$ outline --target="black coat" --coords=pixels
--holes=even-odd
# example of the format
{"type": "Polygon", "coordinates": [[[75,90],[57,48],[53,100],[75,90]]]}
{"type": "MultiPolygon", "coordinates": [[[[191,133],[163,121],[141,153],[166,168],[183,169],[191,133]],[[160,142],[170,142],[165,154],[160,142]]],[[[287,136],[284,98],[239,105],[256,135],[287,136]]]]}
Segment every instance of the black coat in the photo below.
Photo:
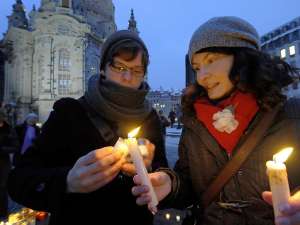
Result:
{"type": "Polygon", "coordinates": [[[8,208],[7,187],[7,180],[9,173],[11,169],[11,165],[9,153],[13,153],[17,150],[18,144],[16,137],[14,133],[8,124],[4,121],[4,123],[2,127],[0,127],[0,217],[5,216],[6,216],[8,212],[8,208]]]}
{"type": "MultiPolygon", "coordinates": [[[[80,157],[95,149],[111,145],[114,145],[113,141],[105,142],[89,119],[84,109],[77,100],[67,98],[57,101],[54,105],[54,109],[51,113],[48,119],[42,128],[42,133],[31,148],[26,151],[17,167],[11,173],[9,179],[9,192],[14,200],[22,204],[31,208],[51,212],[50,225],[69,224],[103,224],[104,222],[112,225],[123,224],[152,224],[152,215],[146,207],[140,207],[136,205],[135,200],[131,193],[131,189],[133,185],[132,177],[128,177],[121,174],[110,183],[94,192],[82,194],[78,193],[66,193],[66,179],[68,172],[80,157]]],[[[152,165],[153,169],[167,165],[160,121],[158,116],[154,110],[142,125],[140,133],[142,137],[148,138],[156,147],[155,156],[152,165]]]]}

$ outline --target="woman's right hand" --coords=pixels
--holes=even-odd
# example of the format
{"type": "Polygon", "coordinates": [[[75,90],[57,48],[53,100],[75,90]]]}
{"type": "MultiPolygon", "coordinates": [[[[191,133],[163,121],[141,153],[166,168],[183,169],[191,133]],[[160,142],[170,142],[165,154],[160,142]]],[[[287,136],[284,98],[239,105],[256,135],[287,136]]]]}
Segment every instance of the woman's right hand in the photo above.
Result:
{"type": "MultiPolygon", "coordinates": [[[[172,182],[170,177],[167,173],[163,172],[153,172],[155,173],[150,173],[148,174],[152,184],[155,192],[158,199],[158,201],[160,201],[166,197],[171,191],[172,186],[172,182]]],[[[137,185],[132,188],[132,194],[137,197],[136,202],[139,205],[146,205],[150,203],[151,199],[149,192],[149,187],[141,184],[141,180],[139,176],[135,174],[134,179],[134,183],[137,185]]]]}
{"type": "Polygon", "coordinates": [[[122,155],[119,151],[115,151],[113,147],[104,147],[90,152],[77,160],[73,167],[69,172],[67,176],[67,192],[80,193],[88,193],[96,190],[104,186],[113,180],[118,174],[124,162],[122,155]]]}

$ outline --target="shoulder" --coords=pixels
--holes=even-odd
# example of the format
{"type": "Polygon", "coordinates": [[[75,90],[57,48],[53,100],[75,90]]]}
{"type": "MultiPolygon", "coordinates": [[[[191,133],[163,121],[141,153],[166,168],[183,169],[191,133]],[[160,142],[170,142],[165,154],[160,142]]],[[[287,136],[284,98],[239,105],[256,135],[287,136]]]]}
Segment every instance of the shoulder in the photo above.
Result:
{"type": "Polygon", "coordinates": [[[160,122],[160,118],[156,110],[152,109],[152,110],[149,114],[144,123],[149,124],[147,123],[160,122]]]}
{"type": "Polygon", "coordinates": [[[71,98],[67,97],[69,98],[62,98],[56,101],[53,106],[53,110],[58,113],[69,114],[75,114],[84,112],[84,110],[80,103],[77,99],[71,98]]]}
{"type": "Polygon", "coordinates": [[[73,98],[62,98],[58,100],[53,104],[53,109],[50,114],[48,120],[53,121],[53,120],[62,121],[74,121],[78,120],[84,116],[85,115],[85,111],[84,109],[78,100],[73,98]]]}
{"type": "Polygon", "coordinates": [[[182,124],[183,122],[184,126],[189,127],[193,127],[197,124],[199,123],[198,119],[197,119],[195,114],[194,113],[186,112],[185,114],[184,112],[182,119],[182,124]]]}
{"type": "Polygon", "coordinates": [[[71,107],[71,108],[75,107],[75,108],[80,104],[77,99],[66,97],[68,98],[62,98],[58,100],[54,103],[53,108],[55,110],[63,110],[71,107]]]}
{"type": "Polygon", "coordinates": [[[156,110],[153,109],[148,116],[144,121],[142,124],[142,129],[143,127],[144,132],[148,133],[157,132],[161,130],[162,124],[158,114],[156,111],[156,110]]]}

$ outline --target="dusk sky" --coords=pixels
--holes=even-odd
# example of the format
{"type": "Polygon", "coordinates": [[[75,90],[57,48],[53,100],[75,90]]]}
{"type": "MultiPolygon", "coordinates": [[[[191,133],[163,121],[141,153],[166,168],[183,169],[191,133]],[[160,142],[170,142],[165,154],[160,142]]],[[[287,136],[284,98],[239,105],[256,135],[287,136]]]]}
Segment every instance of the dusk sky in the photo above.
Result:
{"type": "MultiPolygon", "coordinates": [[[[299,16],[300,16],[300,0],[207,0],[203,1],[199,0],[174,0],[170,1],[160,0],[114,0],[115,9],[115,18],[118,29],[127,29],[130,13],[130,9],[133,8],[137,22],[137,26],[140,32],[140,35],[148,47],[150,54],[150,63],[148,75],[150,85],[153,89],[157,89],[161,87],[165,89],[180,89],[184,87],[185,83],[185,67],[184,58],[187,51],[189,40],[195,29],[201,24],[212,17],[219,16],[237,16],[245,19],[256,27],[260,35],[262,35],[279,26],[299,16]]],[[[0,15],[0,34],[4,33],[7,28],[7,20],[6,16],[10,14],[15,0],[1,0],[0,15]]],[[[27,13],[31,10],[34,3],[37,8],[40,4],[40,0],[23,0],[27,13]]]]}

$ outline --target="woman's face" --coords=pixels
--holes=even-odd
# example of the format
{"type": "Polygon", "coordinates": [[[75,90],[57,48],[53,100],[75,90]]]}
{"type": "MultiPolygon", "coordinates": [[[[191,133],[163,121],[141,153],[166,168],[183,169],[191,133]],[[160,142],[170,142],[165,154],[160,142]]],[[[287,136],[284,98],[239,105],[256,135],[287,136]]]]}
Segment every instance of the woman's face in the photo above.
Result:
{"type": "Polygon", "coordinates": [[[193,54],[192,61],[192,68],[196,71],[197,79],[198,84],[202,86],[207,92],[209,99],[216,100],[226,96],[234,89],[234,85],[229,78],[229,74],[231,70],[233,63],[234,58],[233,55],[228,55],[220,53],[204,52],[200,53],[193,54]]]}

